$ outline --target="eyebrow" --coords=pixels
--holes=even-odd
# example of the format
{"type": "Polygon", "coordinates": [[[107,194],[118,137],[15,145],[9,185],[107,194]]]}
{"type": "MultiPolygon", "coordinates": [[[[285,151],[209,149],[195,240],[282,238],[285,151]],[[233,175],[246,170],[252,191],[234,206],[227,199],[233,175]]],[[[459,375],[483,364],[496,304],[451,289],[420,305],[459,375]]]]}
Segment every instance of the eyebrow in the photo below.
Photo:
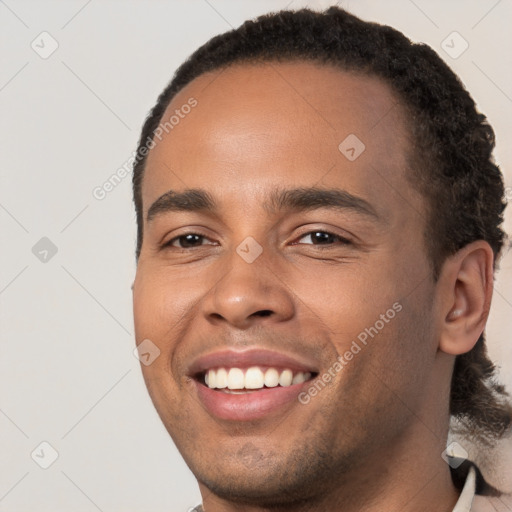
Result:
{"type": "MultiPolygon", "coordinates": [[[[324,208],[342,211],[350,210],[360,215],[379,220],[380,218],[375,209],[369,202],[344,190],[311,187],[307,188],[277,189],[270,192],[262,207],[271,215],[283,210],[300,211],[309,211],[324,208]]],[[[151,222],[158,216],[170,212],[180,212],[187,211],[191,212],[202,211],[214,213],[218,213],[218,205],[212,196],[203,189],[188,189],[182,192],[170,190],[157,199],[150,207],[147,214],[147,223],[151,222]]]]}

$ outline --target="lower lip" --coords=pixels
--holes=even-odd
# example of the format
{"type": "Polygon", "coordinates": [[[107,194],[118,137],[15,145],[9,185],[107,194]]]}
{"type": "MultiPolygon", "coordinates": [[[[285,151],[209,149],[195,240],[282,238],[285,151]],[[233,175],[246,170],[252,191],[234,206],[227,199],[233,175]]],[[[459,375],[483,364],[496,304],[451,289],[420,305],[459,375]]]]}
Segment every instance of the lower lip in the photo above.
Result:
{"type": "Polygon", "coordinates": [[[211,415],[225,420],[242,421],[250,421],[260,419],[289,405],[293,404],[300,405],[298,398],[300,391],[305,387],[310,385],[311,381],[286,387],[264,388],[258,391],[236,394],[228,393],[212,389],[194,380],[200,401],[211,415]]]}

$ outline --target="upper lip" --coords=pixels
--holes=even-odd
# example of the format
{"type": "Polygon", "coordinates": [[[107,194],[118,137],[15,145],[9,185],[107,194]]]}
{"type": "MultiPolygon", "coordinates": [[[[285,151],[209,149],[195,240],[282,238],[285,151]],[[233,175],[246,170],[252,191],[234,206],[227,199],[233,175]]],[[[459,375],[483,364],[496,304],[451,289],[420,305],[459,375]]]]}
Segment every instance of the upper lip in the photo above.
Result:
{"type": "Polygon", "coordinates": [[[189,367],[188,374],[193,377],[205,372],[210,369],[221,367],[230,368],[234,367],[239,368],[247,368],[253,366],[263,366],[287,369],[297,372],[301,371],[303,372],[318,373],[317,368],[309,362],[297,355],[290,355],[271,350],[259,348],[252,348],[241,351],[230,349],[221,350],[203,355],[194,360],[189,367]]]}

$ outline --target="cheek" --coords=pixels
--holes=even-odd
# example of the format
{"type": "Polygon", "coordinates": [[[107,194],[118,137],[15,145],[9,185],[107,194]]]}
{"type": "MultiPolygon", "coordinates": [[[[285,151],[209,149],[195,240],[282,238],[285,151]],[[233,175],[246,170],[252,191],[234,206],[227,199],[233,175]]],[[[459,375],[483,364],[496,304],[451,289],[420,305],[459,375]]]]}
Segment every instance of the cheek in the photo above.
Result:
{"type": "Polygon", "coordinates": [[[148,388],[156,393],[161,393],[163,389],[176,391],[175,387],[186,385],[183,375],[183,361],[179,356],[181,347],[187,336],[193,316],[197,313],[195,306],[201,293],[201,286],[199,282],[183,278],[179,279],[165,268],[153,268],[149,269],[139,265],[133,291],[133,304],[135,335],[138,344],[150,342],[159,354],[150,365],[141,365],[142,372],[148,384],[148,388]]]}
{"type": "Polygon", "coordinates": [[[168,338],[175,321],[172,315],[172,309],[169,305],[168,289],[163,281],[151,277],[139,267],[137,271],[133,292],[133,307],[135,336],[141,362],[141,369],[149,392],[154,401],[156,396],[165,384],[167,387],[170,383],[164,384],[164,379],[168,381],[169,365],[169,350],[172,346],[172,340],[168,338]],[[144,359],[143,353],[150,352],[150,359],[144,359]]]}
{"type": "Polygon", "coordinates": [[[405,277],[401,279],[394,269],[383,266],[355,269],[336,276],[331,273],[329,279],[323,280],[327,285],[321,287],[312,280],[306,285],[302,298],[309,306],[314,307],[308,300],[315,294],[321,298],[315,305],[322,322],[328,326],[332,342],[343,367],[343,386],[353,386],[368,396],[385,396],[397,393],[409,402],[414,402],[413,397],[427,377],[435,357],[429,305],[431,301],[428,280],[413,283],[405,277]]]}
{"type": "Polygon", "coordinates": [[[174,331],[182,319],[194,298],[190,296],[189,290],[194,290],[194,284],[184,283],[172,278],[168,272],[155,270],[149,272],[143,268],[139,267],[134,285],[133,306],[136,337],[138,342],[145,338],[171,341],[169,337],[174,331]]]}
{"type": "Polygon", "coordinates": [[[314,271],[304,272],[295,278],[291,287],[309,311],[315,312],[316,320],[322,322],[334,340],[339,340],[338,352],[345,350],[345,345],[353,340],[360,338],[363,343],[365,339],[370,339],[370,335],[364,333],[369,329],[374,332],[375,323],[379,332],[388,326],[398,314],[400,294],[397,284],[398,280],[393,279],[389,272],[385,275],[377,265],[370,266],[362,261],[338,264],[337,268],[329,265],[319,266],[314,271]]]}
{"type": "Polygon", "coordinates": [[[383,393],[400,415],[408,415],[412,412],[419,412],[434,367],[436,351],[428,314],[423,311],[418,297],[413,298],[409,297],[401,300],[401,311],[372,338],[368,338],[369,342],[361,354],[361,370],[372,383],[373,391],[369,389],[370,393],[383,393]]]}
{"type": "MultiPolygon", "coordinates": [[[[177,340],[176,328],[179,318],[176,306],[176,301],[167,282],[162,279],[155,279],[141,272],[137,276],[134,288],[133,300],[135,335],[137,343],[141,347],[149,341],[152,355],[156,349],[157,356],[147,364],[141,359],[141,370],[149,394],[157,412],[167,429],[176,424],[183,411],[182,403],[183,395],[179,387],[184,384],[174,377],[171,364],[176,350],[177,340]]],[[[143,351],[139,349],[139,354],[143,351]]]]}

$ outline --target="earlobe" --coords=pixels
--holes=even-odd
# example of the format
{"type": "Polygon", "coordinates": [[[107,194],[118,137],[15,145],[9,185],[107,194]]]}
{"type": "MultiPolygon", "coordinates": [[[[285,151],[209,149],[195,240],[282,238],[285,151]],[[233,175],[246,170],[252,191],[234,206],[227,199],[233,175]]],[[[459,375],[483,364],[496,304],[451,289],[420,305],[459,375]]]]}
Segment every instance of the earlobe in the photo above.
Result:
{"type": "Polygon", "coordinates": [[[440,277],[440,291],[446,296],[441,299],[444,306],[442,310],[443,317],[439,347],[440,350],[448,354],[457,355],[470,351],[478,340],[485,327],[489,312],[493,287],[493,264],[494,260],[492,248],[487,242],[480,240],[467,245],[446,261],[440,277]]]}

